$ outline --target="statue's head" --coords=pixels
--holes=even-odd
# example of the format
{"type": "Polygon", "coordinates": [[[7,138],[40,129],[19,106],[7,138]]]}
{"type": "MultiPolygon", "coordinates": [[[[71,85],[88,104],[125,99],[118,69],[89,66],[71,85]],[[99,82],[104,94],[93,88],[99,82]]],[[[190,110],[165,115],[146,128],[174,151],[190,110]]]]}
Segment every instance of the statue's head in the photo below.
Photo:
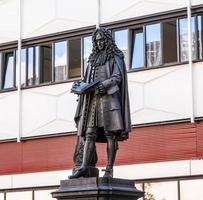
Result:
{"type": "Polygon", "coordinates": [[[92,54],[90,56],[90,60],[94,60],[95,55],[99,52],[101,51],[105,51],[106,52],[106,56],[107,60],[108,60],[113,57],[114,57],[115,54],[119,56],[123,57],[123,54],[117,47],[111,33],[108,29],[102,27],[98,27],[94,32],[92,38],[93,47],[92,54]]]}
{"type": "Polygon", "coordinates": [[[95,49],[97,53],[98,51],[99,53],[99,51],[107,49],[109,45],[111,45],[113,43],[113,39],[109,30],[105,29],[107,28],[99,27],[101,28],[97,28],[93,34],[92,39],[94,51],[95,49]]]}
{"type": "Polygon", "coordinates": [[[106,46],[105,41],[105,39],[103,35],[101,34],[103,33],[98,32],[95,38],[95,42],[98,49],[99,50],[104,50],[106,46]]]}

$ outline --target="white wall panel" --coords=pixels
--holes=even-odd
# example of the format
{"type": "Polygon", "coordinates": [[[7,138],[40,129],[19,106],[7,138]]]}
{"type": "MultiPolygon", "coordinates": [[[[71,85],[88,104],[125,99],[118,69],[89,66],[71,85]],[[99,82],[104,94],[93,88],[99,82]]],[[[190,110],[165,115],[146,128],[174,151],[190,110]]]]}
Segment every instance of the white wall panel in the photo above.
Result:
{"type": "MultiPolygon", "coordinates": [[[[154,163],[136,164],[130,165],[114,166],[114,175],[116,178],[133,179],[145,179],[158,178],[175,177],[188,176],[199,175],[203,175],[203,162],[200,160],[186,160],[182,161],[178,161],[160,162],[154,163]]],[[[61,171],[40,172],[34,173],[20,174],[12,175],[0,176],[0,189],[11,188],[9,189],[16,188],[21,188],[41,186],[50,186],[59,185],[61,180],[67,179],[68,175],[70,175],[72,170],[59,170],[61,171]],[[9,183],[5,184],[4,180],[9,180],[9,183]]],[[[101,171],[103,167],[99,167],[100,171],[100,176],[102,176],[104,172],[101,171]]]]}
{"type": "Polygon", "coordinates": [[[175,67],[165,68],[144,71],[133,73],[128,74],[129,86],[131,109],[132,123],[135,124],[151,123],[160,121],[164,121],[181,119],[189,117],[190,106],[189,97],[190,93],[189,88],[189,72],[187,66],[179,66],[175,67]]]}
{"type": "Polygon", "coordinates": [[[191,160],[191,175],[199,175],[203,174],[203,160],[191,160]]]}
{"type": "Polygon", "coordinates": [[[76,0],[72,1],[62,0],[25,0],[23,8],[23,38],[33,37],[52,33],[69,30],[83,27],[93,25],[95,25],[97,19],[96,16],[97,9],[96,4],[97,6],[97,1],[93,0],[76,0]]]}
{"type": "MultiPolygon", "coordinates": [[[[189,73],[187,64],[182,66],[178,66],[137,72],[128,74],[129,86],[129,91],[131,108],[132,124],[154,123],[154,122],[175,120],[189,118],[190,114],[190,105],[189,98],[190,94],[189,85],[189,73]]],[[[22,119],[23,131],[22,136],[24,137],[75,131],[74,116],[77,104],[76,100],[77,96],[71,93],[70,90],[72,83],[66,83],[54,85],[22,90],[22,119]]],[[[0,139],[16,138],[18,131],[18,127],[17,92],[0,93],[0,110],[5,114],[0,116],[0,139]]],[[[195,86],[195,110],[196,116],[203,116],[203,100],[202,89],[203,83],[201,74],[203,74],[201,63],[197,63],[194,67],[195,86]]]]}
{"type": "Polygon", "coordinates": [[[176,1],[178,0],[172,0],[168,1],[164,0],[125,0],[126,1],[120,0],[102,0],[101,3],[101,21],[102,23],[116,21],[131,18],[162,12],[168,11],[181,8],[186,7],[188,1],[186,0],[176,1]]]}
{"type": "Polygon", "coordinates": [[[193,75],[194,83],[193,87],[194,89],[194,108],[195,116],[198,117],[202,117],[203,115],[203,77],[202,79],[203,71],[203,63],[201,62],[197,63],[195,63],[193,67],[193,75]]]}
{"type": "Polygon", "coordinates": [[[30,191],[25,191],[21,192],[8,192],[6,195],[6,200],[23,200],[21,199],[28,200],[32,200],[32,192],[30,191]]]}
{"type": "Polygon", "coordinates": [[[19,21],[19,0],[0,0],[0,39],[0,43],[4,43],[16,40],[18,39],[19,21]]]}
{"type": "Polygon", "coordinates": [[[73,83],[67,83],[65,84],[60,84],[56,85],[37,88],[26,90],[23,91],[23,135],[24,137],[40,135],[60,133],[66,132],[75,131],[75,124],[73,119],[76,108],[76,95],[70,93],[70,88],[73,83]]]}
{"type": "Polygon", "coordinates": [[[191,0],[191,4],[194,5],[198,5],[203,4],[203,0],[191,0]]]}
{"type": "Polygon", "coordinates": [[[1,113],[0,118],[0,140],[5,139],[16,138],[18,133],[18,104],[17,92],[9,92],[5,93],[1,93],[0,96],[0,109],[1,113]]]}

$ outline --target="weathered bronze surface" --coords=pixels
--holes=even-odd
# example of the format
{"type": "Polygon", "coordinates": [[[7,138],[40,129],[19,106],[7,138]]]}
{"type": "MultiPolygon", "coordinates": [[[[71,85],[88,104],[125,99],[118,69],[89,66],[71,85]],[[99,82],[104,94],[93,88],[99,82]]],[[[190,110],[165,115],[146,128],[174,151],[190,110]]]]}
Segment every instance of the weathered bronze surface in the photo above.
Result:
{"type": "Polygon", "coordinates": [[[113,167],[118,147],[118,141],[122,141],[128,139],[128,134],[131,130],[131,125],[129,103],[127,79],[123,53],[117,47],[109,31],[104,28],[98,28],[93,34],[92,39],[93,45],[93,49],[89,59],[88,64],[84,78],[80,83],[77,82],[73,84],[72,92],[79,94],[78,104],[75,116],[75,121],[77,125],[78,134],[78,138],[74,156],[75,167],[72,175],[68,177],[71,179],[82,177],[91,177],[98,176],[98,173],[95,167],[97,160],[96,147],[95,142],[107,142],[107,157],[108,159],[105,171],[104,177],[113,177],[113,167]]]}
{"type": "Polygon", "coordinates": [[[56,191],[51,194],[54,198],[66,200],[74,200],[78,199],[83,200],[136,200],[144,195],[144,192],[137,190],[135,186],[134,187],[134,182],[133,180],[129,180],[110,178],[99,178],[93,177],[95,178],[83,178],[79,179],[63,180],[61,181],[60,188],[56,191]]]}

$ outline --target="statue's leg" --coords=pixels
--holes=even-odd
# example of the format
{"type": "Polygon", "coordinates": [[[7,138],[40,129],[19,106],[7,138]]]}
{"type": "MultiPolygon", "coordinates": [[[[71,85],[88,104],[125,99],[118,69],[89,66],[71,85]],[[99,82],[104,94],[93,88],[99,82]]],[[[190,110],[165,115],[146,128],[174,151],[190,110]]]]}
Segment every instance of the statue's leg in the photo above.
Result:
{"type": "Polygon", "coordinates": [[[96,138],[96,134],[94,133],[90,133],[92,134],[87,134],[84,146],[83,158],[81,167],[76,171],[75,172],[73,175],[69,176],[70,179],[82,177],[87,177],[88,175],[88,168],[90,167],[91,163],[91,161],[95,152],[95,146],[96,138]]]}
{"type": "Polygon", "coordinates": [[[107,137],[106,135],[107,141],[107,157],[108,161],[105,171],[104,177],[113,177],[113,166],[115,161],[116,155],[118,148],[118,142],[116,136],[112,135],[108,135],[107,137]]]}

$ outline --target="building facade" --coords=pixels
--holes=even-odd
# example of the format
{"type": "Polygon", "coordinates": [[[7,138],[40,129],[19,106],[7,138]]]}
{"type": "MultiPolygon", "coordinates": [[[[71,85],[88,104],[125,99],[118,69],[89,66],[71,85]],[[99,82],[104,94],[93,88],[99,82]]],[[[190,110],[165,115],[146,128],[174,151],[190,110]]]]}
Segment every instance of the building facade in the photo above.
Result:
{"type": "MultiPolygon", "coordinates": [[[[76,107],[77,96],[69,92],[73,82],[82,78],[87,65],[87,60],[92,48],[91,35],[94,29],[99,25],[110,29],[117,45],[124,53],[127,68],[132,122],[133,127],[129,140],[120,143],[115,169],[115,177],[132,179],[136,180],[136,186],[146,192],[145,200],[184,200],[203,199],[203,193],[201,187],[203,183],[203,98],[203,0],[173,0],[169,1],[159,0],[85,0],[76,0],[72,1],[62,0],[0,0],[0,135],[0,200],[52,200],[50,192],[56,190],[61,179],[66,179],[71,172],[73,165],[72,158],[76,141],[76,130],[73,118],[76,107]]],[[[106,164],[106,144],[97,144],[99,159],[98,165],[101,170],[106,164]]]]}

